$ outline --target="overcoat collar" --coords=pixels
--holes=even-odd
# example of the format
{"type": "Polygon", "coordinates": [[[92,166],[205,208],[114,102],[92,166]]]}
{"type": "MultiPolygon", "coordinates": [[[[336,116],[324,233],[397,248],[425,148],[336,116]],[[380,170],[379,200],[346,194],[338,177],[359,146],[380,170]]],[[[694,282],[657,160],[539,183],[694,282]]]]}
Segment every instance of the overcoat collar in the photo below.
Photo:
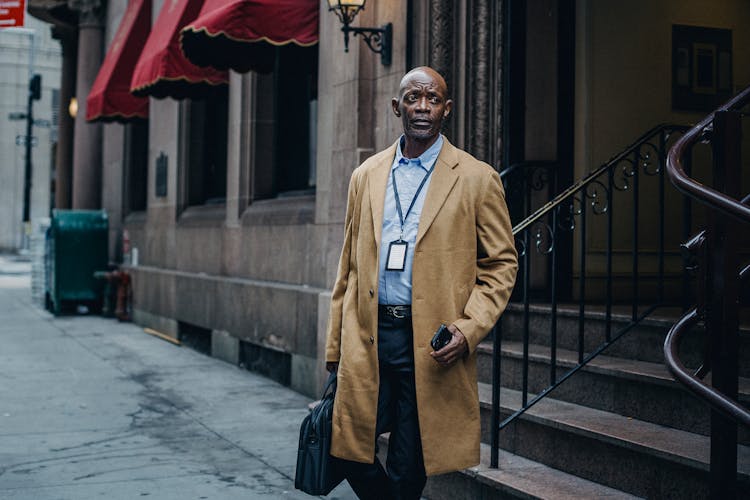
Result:
{"type": "MultiPolygon", "coordinates": [[[[417,246],[432,223],[458,178],[455,168],[458,163],[458,155],[455,148],[445,137],[443,145],[436,161],[435,168],[430,181],[423,208],[421,213],[416,241],[417,246]]],[[[376,246],[380,248],[382,232],[382,224],[384,212],[385,190],[398,143],[398,140],[385,151],[380,160],[373,168],[369,175],[368,186],[376,246]]]]}

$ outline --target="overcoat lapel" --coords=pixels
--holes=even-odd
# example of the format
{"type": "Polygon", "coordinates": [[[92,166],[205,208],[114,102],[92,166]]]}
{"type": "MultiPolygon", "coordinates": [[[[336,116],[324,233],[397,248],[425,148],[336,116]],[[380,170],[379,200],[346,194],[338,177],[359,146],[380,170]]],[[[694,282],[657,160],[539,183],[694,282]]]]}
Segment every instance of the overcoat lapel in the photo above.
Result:
{"type": "Polygon", "coordinates": [[[380,249],[384,210],[385,194],[388,178],[395,155],[397,142],[384,152],[382,159],[378,164],[373,167],[368,178],[368,187],[374,232],[376,244],[376,248],[380,249]]]}
{"type": "Polygon", "coordinates": [[[428,189],[420,218],[419,223],[415,246],[418,245],[421,239],[428,230],[453,187],[458,178],[458,174],[453,170],[458,163],[458,158],[456,154],[455,149],[448,141],[444,139],[444,143],[438,158],[428,189]]]}

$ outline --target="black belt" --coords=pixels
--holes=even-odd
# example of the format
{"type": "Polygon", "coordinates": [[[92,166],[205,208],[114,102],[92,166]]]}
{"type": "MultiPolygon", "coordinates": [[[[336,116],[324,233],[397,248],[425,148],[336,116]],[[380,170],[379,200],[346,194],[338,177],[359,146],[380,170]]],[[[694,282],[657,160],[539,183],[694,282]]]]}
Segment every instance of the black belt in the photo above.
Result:
{"type": "Polygon", "coordinates": [[[393,318],[400,319],[411,317],[412,314],[410,305],[387,305],[379,304],[378,307],[379,314],[393,318]]]}

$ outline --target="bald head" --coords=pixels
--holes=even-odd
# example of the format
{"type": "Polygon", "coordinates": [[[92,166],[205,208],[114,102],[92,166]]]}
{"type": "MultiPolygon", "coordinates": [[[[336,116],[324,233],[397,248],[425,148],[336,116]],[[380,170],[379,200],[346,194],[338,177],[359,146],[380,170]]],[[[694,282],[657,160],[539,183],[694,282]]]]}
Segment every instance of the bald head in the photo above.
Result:
{"type": "Polygon", "coordinates": [[[447,85],[442,75],[429,66],[421,66],[411,70],[404,75],[401,80],[399,90],[399,97],[401,97],[411,81],[415,79],[419,81],[427,81],[432,80],[436,86],[440,89],[443,94],[447,99],[448,93],[447,85]]]}
{"type": "Polygon", "coordinates": [[[448,97],[447,85],[442,76],[432,68],[426,67],[419,67],[410,71],[402,78],[398,97],[392,98],[392,107],[394,114],[402,120],[405,139],[404,155],[409,158],[416,158],[437,140],[444,120],[449,116],[453,103],[448,97]]]}

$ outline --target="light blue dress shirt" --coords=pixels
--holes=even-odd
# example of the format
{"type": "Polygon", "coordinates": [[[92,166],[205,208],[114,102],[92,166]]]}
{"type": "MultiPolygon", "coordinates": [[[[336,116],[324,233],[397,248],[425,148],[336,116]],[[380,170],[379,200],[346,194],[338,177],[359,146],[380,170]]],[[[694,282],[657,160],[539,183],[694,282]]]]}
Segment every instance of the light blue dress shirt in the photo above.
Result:
{"type": "Polygon", "coordinates": [[[378,304],[397,305],[411,305],[412,267],[420,216],[432,176],[428,177],[407,218],[406,213],[422,180],[435,163],[443,144],[443,138],[441,134],[433,145],[428,148],[422,155],[414,159],[408,159],[403,156],[401,146],[403,136],[399,141],[395,157],[391,169],[394,175],[389,175],[386,188],[379,262],[378,304]],[[404,271],[386,271],[386,264],[390,243],[399,239],[401,232],[400,221],[395,202],[395,197],[392,182],[395,174],[401,208],[404,216],[403,240],[408,242],[404,271]]]}

